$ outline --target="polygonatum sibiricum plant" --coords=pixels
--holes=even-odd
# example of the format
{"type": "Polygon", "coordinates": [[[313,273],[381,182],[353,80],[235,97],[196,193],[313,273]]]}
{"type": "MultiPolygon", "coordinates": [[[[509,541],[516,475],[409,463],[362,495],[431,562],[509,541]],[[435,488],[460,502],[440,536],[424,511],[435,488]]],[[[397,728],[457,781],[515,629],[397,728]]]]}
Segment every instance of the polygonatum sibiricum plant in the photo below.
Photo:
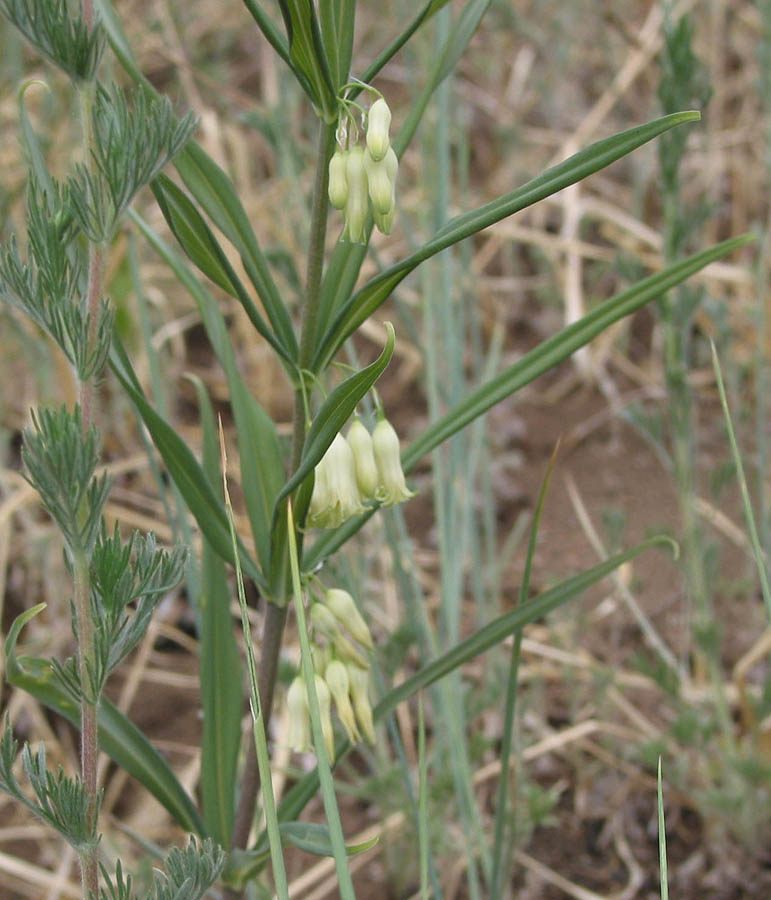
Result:
{"type": "Polygon", "coordinates": [[[354,896],[330,769],[352,745],[369,740],[398,704],[580,592],[647,545],[641,545],[571,579],[456,644],[375,702],[369,673],[378,649],[357,598],[336,581],[330,562],[379,510],[408,502],[415,492],[407,479],[421,460],[498,403],[562,361],[609,326],[744,242],[737,238],[677,262],[631,286],[473,390],[404,446],[373,387],[392,359],[396,335],[388,323],[381,355],[361,370],[340,363],[340,351],[410,273],[436,254],[608,165],[669,130],[698,121],[698,112],[681,111],[603,139],[495,200],[448,220],[418,248],[357,287],[373,226],[387,236],[400,227],[396,185],[399,163],[438,87],[452,71],[491,3],[468,0],[453,20],[443,0],[424,2],[407,25],[393,22],[392,37],[375,56],[352,67],[356,0],[279,0],[280,21],[259,0],[244,0],[256,25],[304,96],[306,114],[318,128],[300,309],[287,301],[230,178],[194,139],[195,118],[178,116],[140,70],[110,0],[0,0],[0,10],[41,56],[68,75],[81,108],[83,158],[58,182],[34,154],[27,186],[27,239],[7,243],[0,255],[0,295],[55,341],[70,363],[79,390],[77,406],[36,410],[23,439],[26,474],[63,536],[71,582],[74,657],[49,661],[17,655],[18,633],[42,605],[20,615],[9,633],[7,680],[70,720],[81,732],[81,772],[49,771],[44,750],[23,746],[19,772],[10,722],[0,745],[0,785],[71,843],[80,858],[84,899],[125,900],[137,896],[130,877],[101,854],[96,755],[99,746],[148,789],[192,839],[185,850],[171,850],[149,896],[179,900],[206,896],[213,884],[229,898],[249,896],[270,877],[277,896],[288,896],[281,846],[287,842],[334,856],[341,897],[354,896]],[[152,536],[107,529],[103,514],[111,483],[100,471],[100,386],[105,378],[117,382],[130,400],[202,538],[202,551],[185,586],[194,606],[199,640],[202,717],[200,803],[189,795],[155,747],[103,695],[105,681],[143,636],[158,601],[186,577],[186,548],[161,548],[152,536]],[[148,396],[116,331],[104,275],[118,228],[142,237],[190,294],[228,384],[250,538],[236,534],[210,400],[199,381],[203,457],[199,460],[148,396]],[[294,410],[291,442],[285,448],[275,423],[242,377],[218,296],[234,297],[283,370],[294,410]],[[403,46],[440,12],[449,28],[409,106],[390,101],[374,83],[403,46]],[[315,752],[318,765],[275,806],[270,787],[270,738],[299,752],[315,752]],[[262,599],[262,635],[252,647],[247,616],[243,617],[244,667],[229,607],[234,590],[225,565],[234,567],[239,588],[248,579],[262,599]],[[275,690],[289,607],[295,610],[302,648],[300,669],[285,692],[275,690]],[[135,195],[148,184],[182,253],[168,245],[132,207],[135,195]],[[320,787],[328,822],[310,829],[296,820],[320,787]],[[275,696],[288,707],[288,734],[273,734],[268,728],[275,696]],[[242,688],[247,670],[252,718],[242,735],[242,688]],[[338,224],[329,206],[341,211],[343,227],[331,253],[326,233],[338,224]],[[107,80],[108,68],[134,84],[127,90],[107,80]],[[264,820],[265,830],[252,837],[255,822],[264,820]],[[160,171],[173,165],[178,179],[160,171]]]}

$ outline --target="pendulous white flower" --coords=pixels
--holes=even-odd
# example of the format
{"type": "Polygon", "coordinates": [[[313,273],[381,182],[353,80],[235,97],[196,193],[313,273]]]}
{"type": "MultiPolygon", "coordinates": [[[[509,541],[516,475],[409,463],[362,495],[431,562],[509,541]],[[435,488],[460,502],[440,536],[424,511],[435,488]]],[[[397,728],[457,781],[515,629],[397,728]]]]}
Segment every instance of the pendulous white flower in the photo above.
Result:
{"type": "Polygon", "coordinates": [[[370,107],[367,119],[366,143],[372,159],[376,161],[382,160],[390,146],[389,132],[391,120],[391,112],[384,98],[379,98],[370,107]]]}
{"type": "Polygon", "coordinates": [[[410,491],[407,487],[401,464],[399,439],[392,425],[385,419],[381,419],[377,424],[372,434],[374,455],[379,475],[379,485],[376,495],[377,500],[385,507],[392,506],[402,502],[414,496],[414,492],[410,491]]]}
{"type": "Polygon", "coordinates": [[[349,518],[365,510],[357,484],[353,453],[344,436],[338,433],[322,459],[316,467],[314,475],[314,486],[308,511],[307,522],[310,527],[329,528],[337,527],[349,518]]]}
{"type": "Polygon", "coordinates": [[[355,744],[361,740],[349,694],[349,678],[347,668],[341,661],[334,659],[326,667],[324,678],[334,699],[339,718],[351,743],[355,744]]]}
{"type": "Polygon", "coordinates": [[[374,499],[378,484],[378,473],[374,457],[372,437],[367,429],[359,418],[355,418],[348,431],[347,440],[353,454],[355,471],[357,484],[362,497],[366,499],[374,499]]]}
{"type": "Polygon", "coordinates": [[[374,745],[375,741],[375,736],[372,709],[369,697],[369,674],[367,670],[355,665],[348,664],[349,689],[357,719],[365,736],[370,743],[374,745]]]}
{"type": "Polygon", "coordinates": [[[332,613],[334,617],[351,635],[357,641],[369,650],[374,650],[374,645],[369,628],[358,609],[350,593],[341,589],[333,588],[326,591],[324,597],[324,606],[332,613]]]}
{"type": "Polygon", "coordinates": [[[343,209],[346,204],[349,192],[346,171],[347,159],[347,152],[339,149],[333,155],[329,164],[329,171],[328,194],[331,205],[337,209],[343,209]]]}
{"type": "Polygon", "coordinates": [[[367,666],[367,661],[363,654],[359,651],[349,638],[344,634],[340,624],[332,612],[323,603],[313,603],[310,610],[310,620],[316,633],[327,639],[332,645],[338,656],[362,666],[367,666]]]}
{"type": "Polygon", "coordinates": [[[348,195],[346,200],[344,212],[345,226],[343,237],[347,236],[353,243],[364,243],[366,238],[366,223],[368,208],[368,192],[367,177],[364,165],[364,152],[361,147],[355,146],[348,151],[346,162],[346,175],[348,187],[348,195]]]}
{"type": "Polygon", "coordinates": [[[300,752],[309,752],[312,748],[310,717],[306,689],[302,676],[298,676],[292,681],[287,694],[287,704],[289,712],[289,737],[288,742],[291,749],[300,752]]]}

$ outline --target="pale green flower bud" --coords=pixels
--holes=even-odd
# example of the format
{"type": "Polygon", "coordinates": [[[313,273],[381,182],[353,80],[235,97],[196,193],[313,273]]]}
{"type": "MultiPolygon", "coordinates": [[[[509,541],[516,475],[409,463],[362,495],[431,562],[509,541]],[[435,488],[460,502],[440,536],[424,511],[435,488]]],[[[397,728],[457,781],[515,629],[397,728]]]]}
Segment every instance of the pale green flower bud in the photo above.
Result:
{"type": "Polygon", "coordinates": [[[374,222],[379,231],[383,234],[389,235],[391,231],[395,212],[395,207],[390,212],[384,215],[374,212],[374,222]]]}
{"type": "Polygon", "coordinates": [[[352,516],[365,511],[356,481],[353,452],[343,436],[339,432],[316,468],[314,486],[308,513],[307,522],[311,527],[330,528],[337,527],[352,516]]]}
{"type": "Polygon", "coordinates": [[[383,506],[393,506],[410,498],[415,495],[407,487],[401,464],[399,440],[394,428],[386,419],[382,419],[377,424],[373,432],[373,447],[375,459],[378,470],[380,482],[376,496],[383,506]]]}
{"type": "Polygon", "coordinates": [[[372,159],[376,161],[382,160],[390,146],[389,132],[391,120],[391,112],[384,98],[379,98],[371,106],[368,114],[367,123],[366,144],[372,159]]]}
{"type": "Polygon", "coordinates": [[[374,213],[384,215],[388,214],[393,208],[395,197],[392,183],[390,179],[388,170],[385,164],[385,158],[377,162],[373,160],[368,151],[364,155],[364,166],[367,176],[369,196],[372,202],[374,213]]]}
{"type": "Polygon", "coordinates": [[[374,499],[378,484],[378,473],[374,458],[372,438],[369,432],[360,419],[356,418],[351,425],[347,437],[348,443],[352,451],[357,484],[362,497],[368,499],[374,499]]]}
{"type": "Polygon", "coordinates": [[[330,609],[321,603],[313,603],[310,610],[310,620],[313,627],[316,632],[331,641],[335,640],[342,635],[340,624],[330,609]]]}
{"type": "Polygon", "coordinates": [[[345,627],[355,640],[370,650],[374,650],[374,646],[369,628],[358,609],[350,593],[341,589],[330,589],[325,592],[324,604],[339,623],[345,627]]]}
{"type": "Polygon", "coordinates": [[[319,674],[315,674],[314,679],[320,714],[323,737],[328,756],[330,761],[334,761],[335,752],[334,735],[331,714],[331,694],[329,688],[323,678],[319,674]]]}
{"type": "Polygon", "coordinates": [[[366,237],[365,228],[368,209],[368,196],[367,177],[363,162],[364,152],[361,147],[354,147],[347,153],[346,166],[346,174],[348,186],[348,194],[344,210],[345,226],[343,236],[347,236],[353,243],[364,243],[366,237]]]}
{"type": "Polygon", "coordinates": [[[343,209],[346,204],[349,192],[346,171],[346,152],[338,149],[333,155],[329,164],[329,175],[328,194],[331,205],[337,209],[343,209]]]}
{"type": "Polygon", "coordinates": [[[332,660],[328,665],[325,672],[325,680],[334,699],[338,715],[347,735],[349,740],[354,744],[359,742],[361,738],[356,723],[354,712],[349,695],[349,678],[346,666],[340,660],[332,660]]]}
{"type": "Polygon", "coordinates": [[[366,669],[350,664],[347,667],[349,679],[349,689],[353,701],[353,705],[360,727],[370,744],[375,744],[375,736],[372,709],[369,697],[369,674],[366,669]]]}
{"type": "Polygon", "coordinates": [[[287,705],[289,712],[289,734],[288,745],[297,752],[309,752],[312,748],[310,717],[305,684],[301,676],[297,676],[292,682],[287,693],[287,705]]]}

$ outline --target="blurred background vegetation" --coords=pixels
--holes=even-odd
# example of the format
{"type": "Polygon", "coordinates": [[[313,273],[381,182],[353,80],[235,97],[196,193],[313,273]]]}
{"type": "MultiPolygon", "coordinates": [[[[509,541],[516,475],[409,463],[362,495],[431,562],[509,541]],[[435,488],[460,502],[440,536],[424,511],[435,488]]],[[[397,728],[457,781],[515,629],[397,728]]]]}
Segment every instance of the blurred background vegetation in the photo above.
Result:
{"type": "MultiPolygon", "coordinates": [[[[667,3],[527,0],[495,0],[459,66],[440,90],[400,168],[399,209],[391,237],[375,236],[363,278],[406,254],[448,218],[511,189],[589,142],[676,109],[700,108],[704,118],[429,262],[378,313],[398,330],[394,360],[380,383],[385,406],[405,441],[478,382],[633,280],[688,252],[752,229],[757,246],[706,269],[685,287],[618,324],[564,366],[507,401],[453,440],[412,478],[420,497],[370,523],[336,573],[357,595],[377,638],[379,678],[399,680],[426,658],[516,603],[529,527],[549,457],[562,440],[533,559],[532,591],[538,591],[653,532],[671,533],[684,548],[679,563],[651,554],[524,633],[510,792],[514,802],[512,882],[520,898],[658,897],[655,764],[663,759],[672,894],[679,897],[764,898],[771,895],[771,685],[769,632],[711,362],[709,340],[718,348],[764,553],[771,542],[768,507],[769,207],[771,68],[771,3],[722,0],[667,3]]],[[[286,297],[299,297],[316,124],[307,103],[237,1],[117,0],[115,6],[144,74],[180,108],[201,117],[197,140],[230,173],[286,297]]],[[[74,401],[69,367],[23,317],[0,307],[0,604],[3,635],[16,614],[43,599],[50,605],[24,634],[39,656],[65,650],[70,640],[60,540],[20,475],[19,440],[32,406],[74,401]]],[[[474,865],[484,865],[494,816],[509,648],[504,645],[426,696],[430,877],[446,898],[474,896],[474,865]]],[[[184,374],[199,375],[228,424],[228,393],[191,299],[129,224],[112,252],[107,289],[141,380],[196,453],[201,446],[195,390],[184,374]]],[[[345,829],[353,842],[381,833],[378,847],[351,860],[360,897],[411,897],[419,884],[415,818],[418,715],[414,704],[401,707],[377,746],[353,754],[336,773],[345,829]]],[[[79,145],[76,100],[64,79],[42,65],[4,20],[0,31],[0,241],[22,228],[27,154],[42,152],[55,175],[66,172],[79,145]]],[[[192,791],[197,786],[199,733],[195,634],[184,594],[169,598],[115,686],[116,699],[154,740],[192,791]]],[[[101,389],[105,458],[117,478],[107,516],[171,539],[175,526],[151,475],[149,447],[125,398],[106,375],[101,389]]],[[[78,897],[67,849],[0,796],[0,893],[5,899],[78,897]]],[[[105,761],[106,846],[142,864],[146,841],[164,844],[177,838],[165,811],[105,761]]],[[[292,393],[237,304],[221,295],[243,375],[288,437],[292,393]]],[[[376,84],[388,99],[397,127],[459,5],[453,3],[384,69],[376,84]]],[[[22,736],[46,739],[51,761],[74,765],[77,737],[21,692],[1,699],[22,736]]],[[[414,9],[404,0],[360,4],[353,71],[358,73],[414,9]]],[[[332,862],[298,854],[289,860],[293,897],[335,897],[332,862]]],[[[273,721],[279,793],[293,780],[282,702],[273,721]]],[[[349,349],[351,359],[371,359],[382,338],[382,325],[369,321],[349,349]]],[[[169,234],[149,191],[136,204],[157,231],[169,234]]],[[[297,660],[297,639],[289,637],[286,670],[297,660]]]]}

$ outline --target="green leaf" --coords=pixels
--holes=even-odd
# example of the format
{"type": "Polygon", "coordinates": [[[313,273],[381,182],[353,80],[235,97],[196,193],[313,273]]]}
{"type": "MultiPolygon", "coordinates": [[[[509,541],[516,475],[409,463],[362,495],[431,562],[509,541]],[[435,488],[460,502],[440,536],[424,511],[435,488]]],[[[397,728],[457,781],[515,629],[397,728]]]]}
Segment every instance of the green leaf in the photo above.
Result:
{"type": "Polygon", "coordinates": [[[354,411],[357,404],[384,371],[390,361],[393,351],[395,337],[392,325],[386,321],[387,337],[385,346],[379,358],[369,366],[347,379],[330,393],[313,421],[305,440],[300,464],[295,472],[279,493],[274,518],[279,512],[279,504],[301,483],[317,464],[354,411]]]}
{"type": "Polygon", "coordinates": [[[347,82],[352,53],[356,5],[355,0],[319,0],[319,17],[324,46],[334,81],[336,93],[347,82]]]}
{"type": "MultiPolygon", "coordinates": [[[[117,764],[144,785],[168,811],[181,827],[202,837],[206,836],[207,830],[195,806],[167,763],[142,733],[108,699],[102,698],[99,710],[99,745],[117,764]]],[[[61,715],[77,728],[80,728],[80,709],[57,678],[50,661],[41,658],[16,655],[16,645],[21,628],[44,608],[46,604],[40,604],[17,617],[10,629],[6,641],[6,675],[9,683],[24,690],[44,705],[61,715]]]]}
{"type": "MultiPolygon", "coordinates": [[[[203,471],[190,450],[174,429],[150,406],[140,387],[124,349],[114,337],[110,360],[111,366],[143,420],[170,474],[180,491],[203,533],[220,556],[232,564],[233,558],[225,512],[210,485],[203,471]]],[[[243,569],[261,588],[265,589],[265,581],[256,563],[239,540],[239,553],[243,569]]]]}
{"type": "Polygon", "coordinates": [[[323,41],[314,3],[310,0],[279,0],[279,4],[286,27],[290,59],[296,72],[302,73],[304,79],[301,84],[311,100],[328,122],[333,122],[337,116],[336,94],[338,86],[334,82],[323,41]]]}
{"type": "Polygon", "coordinates": [[[185,263],[136,213],[132,217],[148,241],[175,273],[181,282],[190,292],[197,305],[207,336],[227,378],[238,439],[241,468],[241,482],[258,558],[264,569],[268,566],[270,555],[270,532],[275,501],[285,479],[281,448],[274,423],[248,389],[239,372],[235,355],[224,318],[215,299],[201,284],[185,263]]]}
{"type": "MultiPolygon", "coordinates": [[[[553,611],[611,573],[621,565],[653,546],[665,544],[677,548],[672,540],[664,536],[655,536],[628,550],[618,554],[582,573],[567,580],[491,622],[423,668],[410,678],[388,692],[373,710],[376,721],[388,715],[401,703],[423,688],[435,682],[475,657],[498,644],[511,634],[553,611]]],[[[296,819],[318,789],[318,772],[314,770],[298,782],[285,796],[279,808],[279,816],[283,821],[296,819]]],[[[349,748],[345,741],[341,746],[336,758],[340,759],[349,748]]],[[[262,835],[256,849],[261,849],[265,839],[262,835]]]]}
{"type": "MultiPolygon", "coordinates": [[[[334,855],[328,825],[320,823],[290,822],[282,822],[279,826],[280,833],[287,841],[302,850],[313,855],[330,857],[334,855]]],[[[344,846],[349,856],[364,852],[377,844],[379,839],[377,836],[369,840],[358,844],[344,846]]]]}
{"type": "Polygon", "coordinates": [[[411,471],[423,456],[496,404],[555,366],[621,318],[630,314],[710,263],[755,239],[750,235],[728,240],[688,258],[644,279],[625,291],[602,303],[580,320],[543,342],[495,378],[470,394],[465,400],[432,425],[408,447],[403,456],[405,472],[411,471]]]}
{"type": "MultiPolygon", "coordinates": [[[[431,426],[403,452],[402,461],[405,472],[409,473],[425,455],[486,411],[565,359],[612,324],[686,279],[703,267],[755,239],[751,234],[726,241],[690,257],[640,281],[627,290],[600,304],[585,317],[543,342],[495,378],[483,385],[431,426]]],[[[370,511],[350,520],[338,528],[325,534],[303,553],[303,568],[305,572],[311,571],[324,559],[331,555],[365,524],[375,511],[370,511]]]]}
{"type": "MultiPolygon", "coordinates": [[[[201,795],[204,818],[210,833],[221,846],[229,847],[235,812],[235,787],[241,731],[242,693],[242,674],[238,646],[235,639],[230,611],[231,590],[226,577],[224,561],[204,537],[202,552],[202,590],[200,598],[201,621],[200,642],[200,688],[203,718],[203,730],[201,748],[201,795]]],[[[221,492],[221,478],[216,428],[213,410],[204,385],[198,377],[189,376],[197,390],[203,433],[203,467],[213,491],[221,492]]]]}
{"type": "Polygon", "coordinates": [[[700,119],[699,112],[687,111],[663,117],[597,142],[543,173],[516,190],[478,209],[452,219],[426,244],[414,254],[384,271],[345,302],[319,345],[312,366],[314,372],[322,371],[344,342],[387,298],[396,286],[421,263],[450,246],[588,176],[677,125],[700,119]]]}
{"type": "Polygon", "coordinates": [[[241,303],[258,332],[271,344],[290,372],[295,364],[286,349],[264,319],[233,269],[220,245],[194,205],[181,189],[165,175],[160,175],[152,182],[151,187],[165,219],[184,251],[195,265],[215,283],[241,303]]]}
{"type": "Polygon", "coordinates": [[[230,179],[198,144],[189,144],[175,159],[174,164],[183,181],[205,212],[239,252],[247,274],[258,294],[274,331],[291,358],[297,358],[297,342],[289,313],[281,298],[266,259],[261,250],[247,215],[230,179]]]}

